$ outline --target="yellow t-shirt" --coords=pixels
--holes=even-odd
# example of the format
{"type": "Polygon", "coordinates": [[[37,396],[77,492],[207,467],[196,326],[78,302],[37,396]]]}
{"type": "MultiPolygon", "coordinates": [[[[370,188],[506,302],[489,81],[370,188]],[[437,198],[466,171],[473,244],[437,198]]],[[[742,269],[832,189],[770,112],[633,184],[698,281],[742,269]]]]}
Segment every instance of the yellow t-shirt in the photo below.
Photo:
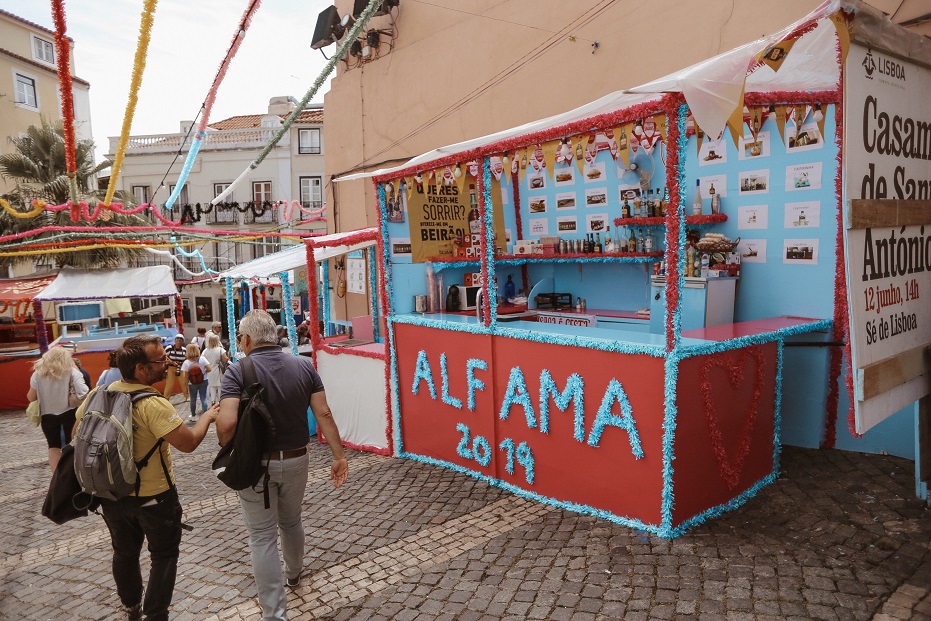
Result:
{"type": "MultiPolygon", "coordinates": [[[[141,400],[134,406],[133,419],[134,434],[133,439],[134,459],[139,462],[159,439],[172,431],[183,423],[175,408],[154,389],[148,387],[156,396],[141,400]]],[[[166,480],[159,456],[160,451],[172,481],[174,481],[170,448],[168,442],[163,442],[159,450],[151,456],[147,465],[139,472],[140,482],[139,496],[144,497],[154,496],[170,489],[170,482],[166,480]]],[[[132,392],[140,390],[140,385],[127,383],[121,380],[111,383],[108,388],[115,391],[132,392]]],[[[77,409],[76,417],[79,422],[84,414],[84,404],[88,403],[90,399],[85,399],[84,403],[77,409]]]]}

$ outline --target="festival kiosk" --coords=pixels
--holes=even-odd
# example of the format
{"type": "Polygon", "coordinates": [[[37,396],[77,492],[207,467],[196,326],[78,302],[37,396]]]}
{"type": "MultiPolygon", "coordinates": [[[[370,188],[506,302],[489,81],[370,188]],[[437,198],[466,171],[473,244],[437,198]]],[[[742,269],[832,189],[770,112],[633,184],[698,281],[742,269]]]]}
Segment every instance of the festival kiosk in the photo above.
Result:
{"type": "MultiPolygon", "coordinates": [[[[379,237],[378,229],[374,228],[309,237],[304,243],[231,268],[218,275],[227,281],[228,300],[232,299],[233,282],[278,278],[286,303],[293,299],[289,272],[306,271],[310,316],[322,320],[309,322],[311,345],[299,347],[292,313],[285,313],[291,350],[294,355],[311,355],[325,385],[327,398],[344,445],[350,448],[386,455],[391,455],[390,423],[387,413],[386,376],[386,345],[379,333],[380,306],[377,295],[375,248],[379,237]],[[355,328],[353,335],[332,334],[329,264],[338,260],[346,263],[348,286],[355,292],[368,295],[370,314],[352,321],[355,328]]],[[[231,347],[235,348],[235,317],[231,319],[231,347]]]]}
{"type": "MultiPolygon", "coordinates": [[[[806,446],[847,446],[908,455],[914,446],[914,409],[911,405],[860,438],[861,428],[837,420],[853,382],[843,365],[850,352],[844,216],[851,190],[843,185],[845,136],[863,125],[844,125],[844,79],[872,45],[903,46],[923,64],[929,60],[916,39],[861,3],[833,1],[783,31],[639,88],[609,95],[576,110],[419,156],[401,166],[372,173],[380,208],[395,447],[397,455],[458,470],[527,497],[671,537],[745,502],[778,475],[782,442],[806,446]]],[[[928,199],[926,187],[897,197],[928,199]]]]}

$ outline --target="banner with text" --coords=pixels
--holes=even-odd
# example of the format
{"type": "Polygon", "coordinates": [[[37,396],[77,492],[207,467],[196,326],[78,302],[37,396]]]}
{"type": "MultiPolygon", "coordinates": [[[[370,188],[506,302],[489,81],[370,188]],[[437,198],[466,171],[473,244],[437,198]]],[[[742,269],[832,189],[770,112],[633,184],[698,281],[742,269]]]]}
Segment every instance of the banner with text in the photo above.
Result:
{"type": "MultiPolygon", "coordinates": [[[[864,389],[865,368],[931,343],[931,318],[927,302],[931,293],[931,221],[925,225],[903,226],[878,226],[846,230],[847,279],[857,431],[862,433],[927,393],[929,377],[916,377],[876,394],[864,389]]],[[[931,71],[860,45],[851,45],[845,72],[845,120],[844,161],[846,168],[845,219],[848,223],[851,199],[931,200],[931,98],[931,71]]]]}
{"type": "MultiPolygon", "coordinates": [[[[480,260],[480,240],[481,226],[478,207],[478,184],[471,177],[461,190],[457,184],[448,185],[429,183],[415,184],[413,191],[407,199],[412,257],[412,262],[422,262],[440,258],[459,258],[463,260],[480,260]]],[[[503,252],[506,246],[500,181],[492,179],[492,189],[494,244],[503,252]]]]}

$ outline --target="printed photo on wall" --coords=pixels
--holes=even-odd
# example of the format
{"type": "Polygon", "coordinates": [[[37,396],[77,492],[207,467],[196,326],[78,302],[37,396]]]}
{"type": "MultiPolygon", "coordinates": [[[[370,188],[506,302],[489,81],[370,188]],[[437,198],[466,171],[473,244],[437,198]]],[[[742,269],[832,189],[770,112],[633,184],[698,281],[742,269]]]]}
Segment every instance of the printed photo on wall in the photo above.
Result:
{"type": "Polygon", "coordinates": [[[710,199],[714,193],[723,198],[727,196],[727,177],[724,173],[720,175],[716,175],[701,177],[700,182],[701,195],[703,199],[710,199]],[[711,191],[713,186],[714,192],[711,191]]]}
{"type": "Polygon", "coordinates": [[[557,218],[557,229],[559,233],[573,233],[577,231],[577,218],[573,216],[561,216],[557,218]]]}
{"type": "Polygon", "coordinates": [[[529,230],[531,236],[537,236],[548,235],[548,219],[543,219],[538,218],[529,220],[530,226],[529,230]]]}
{"type": "Polygon", "coordinates": [[[401,223],[405,222],[406,200],[405,192],[402,190],[395,193],[393,184],[388,183],[386,186],[386,209],[388,222],[401,223]]]}
{"type": "Polygon", "coordinates": [[[410,258],[412,255],[412,248],[410,238],[398,238],[396,237],[391,239],[391,254],[395,257],[406,257],[410,258]]]}
{"type": "Polygon", "coordinates": [[[547,196],[534,196],[528,198],[528,204],[530,213],[545,213],[547,210],[547,196]]]}
{"type": "Polygon", "coordinates": [[[754,140],[752,135],[747,135],[740,138],[739,142],[738,159],[744,160],[768,157],[770,154],[770,133],[767,131],[758,133],[756,140],[754,140]]]}
{"type": "Polygon", "coordinates": [[[786,167],[786,172],[785,191],[794,191],[814,189],[821,189],[822,162],[814,162],[813,163],[803,164],[786,167]]]}
{"type": "Polygon", "coordinates": [[[592,233],[605,231],[608,220],[608,214],[590,214],[586,216],[586,232],[592,233]]]}
{"type": "Polygon", "coordinates": [[[585,193],[586,195],[586,207],[603,207],[607,205],[607,188],[597,188],[595,189],[587,189],[585,193]]]}
{"type": "Polygon", "coordinates": [[[786,128],[787,140],[788,144],[787,149],[788,152],[799,152],[823,148],[824,144],[817,122],[809,121],[802,124],[796,133],[792,134],[790,126],[786,128]]]}
{"type": "Polygon", "coordinates": [[[539,172],[528,172],[527,176],[528,182],[528,188],[533,190],[540,189],[544,189],[546,186],[546,172],[542,170],[539,172]]]}
{"type": "Polygon", "coordinates": [[[558,193],[556,196],[556,206],[557,210],[570,209],[574,209],[576,206],[576,197],[575,193],[558,193]]]}
{"type": "Polygon", "coordinates": [[[738,206],[738,229],[768,229],[768,205],[748,205],[748,206],[738,206]]]}
{"type": "Polygon", "coordinates": [[[739,172],[739,191],[741,195],[766,194],[769,190],[769,169],[760,169],[762,170],[744,171],[739,172]]]}
{"type": "Polygon", "coordinates": [[[602,182],[606,179],[606,167],[604,162],[597,162],[593,161],[592,163],[588,163],[583,167],[583,172],[585,183],[602,182]]]}
{"type": "Polygon", "coordinates": [[[573,163],[567,166],[557,166],[555,170],[555,183],[557,187],[562,186],[573,185],[575,182],[575,172],[577,169],[573,163]]]}
{"type": "Polygon", "coordinates": [[[641,195],[641,189],[639,185],[623,185],[619,187],[619,200],[622,204],[625,199],[630,203],[631,203],[641,195]]]}
{"type": "Polygon", "coordinates": [[[196,297],[195,302],[196,320],[199,322],[213,322],[213,305],[212,298],[208,297],[196,297]]]}
{"type": "Polygon", "coordinates": [[[742,263],[766,263],[766,257],[767,239],[741,239],[738,245],[737,249],[742,263]]]}
{"type": "Polygon", "coordinates": [[[709,139],[707,135],[699,150],[698,158],[700,167],[715,164],[722,164],[727,162],[727,144],[724,139],[728,132],[724,132],[719,140],[716,141],[709,139]]]}
{"type": "Polygon", "coordinates": [[[810,202],[788,203],[785,204],[784,218],[784,224],[785,228],[818,228],[820,225],[820,201],[808,201],[810,202]]]}
{"type": "Polygon", "coordinates": [[[783,245],[783,264],[817,265],[818,261],[818,250],[819,240],[815,239],[785,239],[783,245]]]}

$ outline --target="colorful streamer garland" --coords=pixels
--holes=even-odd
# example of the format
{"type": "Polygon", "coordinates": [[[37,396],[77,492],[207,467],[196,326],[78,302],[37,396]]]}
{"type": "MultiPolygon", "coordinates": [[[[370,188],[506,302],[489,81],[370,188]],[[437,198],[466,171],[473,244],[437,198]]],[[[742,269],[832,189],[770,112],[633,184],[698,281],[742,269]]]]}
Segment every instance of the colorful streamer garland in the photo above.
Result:
{"type": "Polygon", "coordinates": [[[138,100],[138,93],[141,86],[151,34],[157,0],[145,0],[141,18],[139,39],[134,59],[134,63],[129,95],[120,137],[111,169],[111,175],[103,205],[109,207],[115,194],[117,182],[125,154],[133,118],[138,100]]]}
{"type": "MultiPolygon", "coordinates": [[[[76,165],[73,90],[72,79],[69,66],[70,60],[70,42],[67,36],[64,0],[52,0],[52,14],[55,27],[55,43],[58,78],[59,80],[66,169],[69,182],[69,190],[73,202],[77,202],[79,196],[77,184],[76,165]]],[[[73,209],[71,215],[72,222],[78,221],[78,216],[73,209]]]]}
{"type": "Polygon", "coordinates": [[[218,89],[224,78],[231,62],[245,37],[254,15],[261,4],[261,0],[250,0],[250,5],[243,14],[232,41],[229,50],[220,67],[209,90],[203,108],[203,113],[192,146],[188,153],[175,187],[165,204],[165,209],[171,209],[181,193],[189,175],[206,134],[206,129],[218,89]]]}
{"type": "Polygon", "coordinates": [[[228,195],[245,179],[249,172],[257,168],[285,134],[320,88],[341,59],[345,57],[350,47],[355,41],[375,12],[381,5],[383,0],[370,0],[367,6],[361,13],[338,47],[335,54],[331,57],[313,84],[253,162],[219,195],[211,202],[215,204],[222,201],[228,195]]]}

